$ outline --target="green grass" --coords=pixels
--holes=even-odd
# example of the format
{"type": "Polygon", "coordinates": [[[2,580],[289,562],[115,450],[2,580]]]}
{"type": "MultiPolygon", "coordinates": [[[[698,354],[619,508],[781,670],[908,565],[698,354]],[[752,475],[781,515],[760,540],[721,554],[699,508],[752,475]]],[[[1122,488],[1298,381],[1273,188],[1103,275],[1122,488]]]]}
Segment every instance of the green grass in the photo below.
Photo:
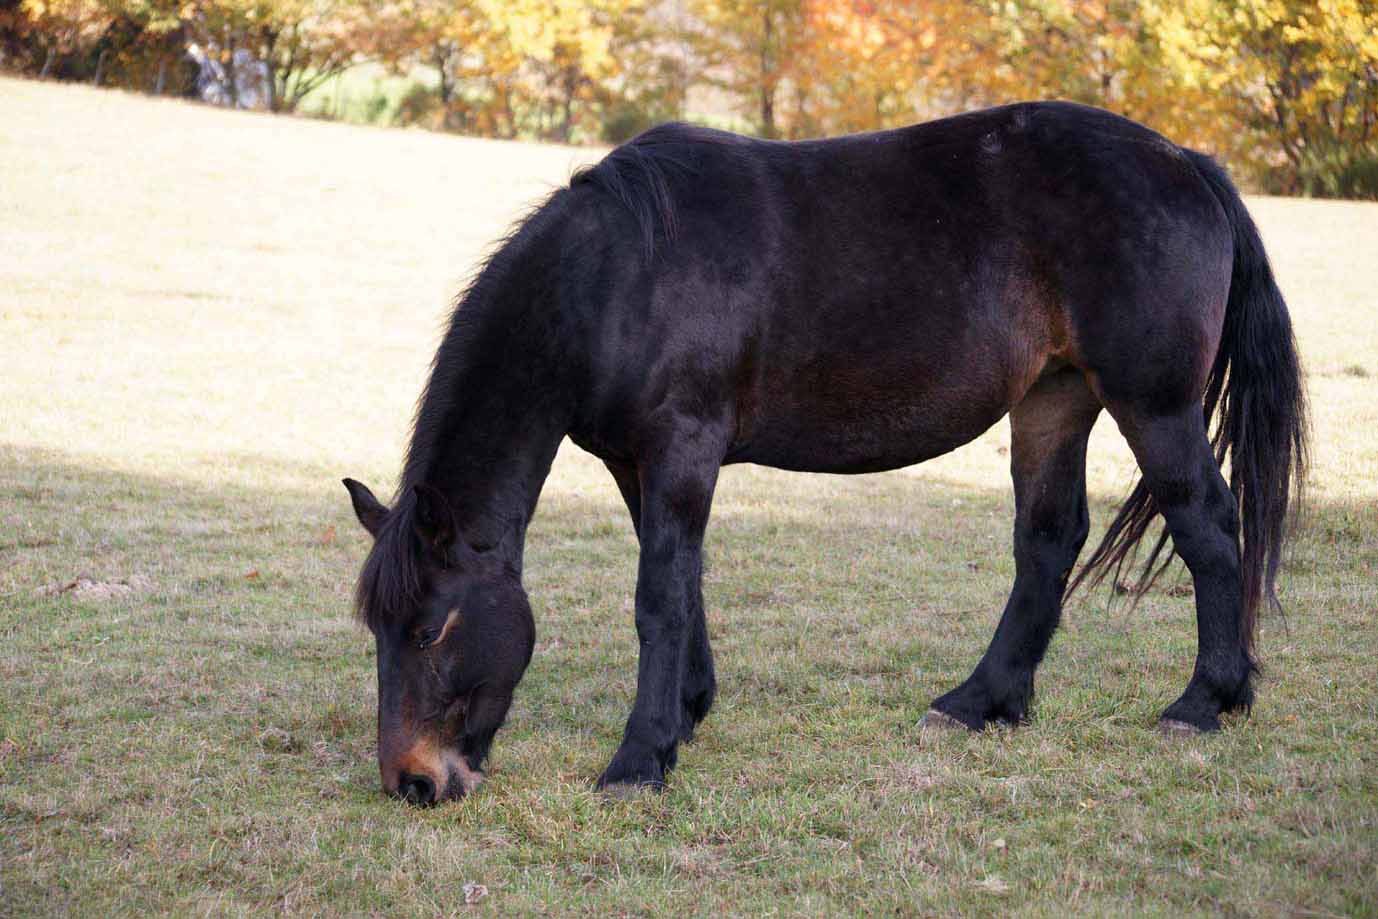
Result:
{"type": "MultiPolygon", "coordinates": [[[[1378,325],[1378,205],[1252,199],[1297,321],[1317,421],[1312,515],[1282,582],[1289,619],[1264,621],[1258,706],[1217,737],[1170,743],[1153,732],[1155,716],[1187,682],[1195,640],[1188,590],[1170,577],[1132,615],[1102,591],[1073,601],[1041,675],[1033,723],[979,736],[922,733],[915,724],[931,698],[965,676],[989,638],[1012,576],[1006,424],[952,455],[913,470],[851,479],[732,467],[724,473],[710,531],[705,593],[722,694],[663,795],[607,803],[590,786],[614,748],[634,691],[634,538],[612,483],[599,464],[567,444],[529,537],[527,585],[538,617],[538,648],[479,795],[422,813],[383,798],[374,761],[373,640],[348,618],[349,589],[366,547],[337,479],[348,473],[385,489],[397,472],[409,414],[452,292],[520,207],[597,152],[505,144],[227,112],[80,88],[0,82],[0,915],[295,914],[405,915],[496,914],[1121,914],[1372,915],[1378,912],[1378,708],[1373,697],[1378,644],[1378,325]],[[464,884],[484,884],[488,895],[466,907],[464,884]]],[[[1093,519],[1103,527],[1134,471],[1114,425],[1102,422],[1092,440],[1093,519]]]]}
{"type": "Polygon", "coordinates": [[[396,124],[400,106],[408,93],[419,87],[434,92],[439,79],[434,68],[419,68],[400,76],[379,63],[353,66],[323,82],[304,97],[298,107],[300,114],[357,124],[386,126],[396,124]]]}

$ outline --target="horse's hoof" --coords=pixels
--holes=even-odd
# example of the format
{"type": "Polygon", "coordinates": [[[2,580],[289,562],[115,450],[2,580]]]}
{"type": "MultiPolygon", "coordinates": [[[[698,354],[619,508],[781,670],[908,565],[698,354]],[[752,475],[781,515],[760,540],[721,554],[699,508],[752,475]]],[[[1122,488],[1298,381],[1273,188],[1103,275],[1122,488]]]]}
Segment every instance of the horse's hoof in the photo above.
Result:
{"type": "Polygon", "coordinates": [[[1164,736],[1177,739],[1194,737],[1206,733],[1199,728],[1186,722],[1169,718],[1161,718],[1158,723],[1158,732],[1164,736]]]}
{"type": "Polygon", "coordinates": [[[930,708],[920,721],[920,730],[964,731],[971,731],[970,727],[963,722],[941,711],[930,708]]]}

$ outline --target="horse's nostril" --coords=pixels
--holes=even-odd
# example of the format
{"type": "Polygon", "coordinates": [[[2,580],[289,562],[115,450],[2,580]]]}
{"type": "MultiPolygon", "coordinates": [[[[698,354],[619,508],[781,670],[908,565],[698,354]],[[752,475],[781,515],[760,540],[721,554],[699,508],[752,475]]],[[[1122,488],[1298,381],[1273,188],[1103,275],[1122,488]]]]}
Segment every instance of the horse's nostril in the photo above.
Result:
{"type": "Polygon", "coordinates": [[[427,806],[435,803],[435,784],[429,777],[422,775],[413,775],[403,773],[398,788],[398,796],[409,803],[421,806],[427,806]]]}

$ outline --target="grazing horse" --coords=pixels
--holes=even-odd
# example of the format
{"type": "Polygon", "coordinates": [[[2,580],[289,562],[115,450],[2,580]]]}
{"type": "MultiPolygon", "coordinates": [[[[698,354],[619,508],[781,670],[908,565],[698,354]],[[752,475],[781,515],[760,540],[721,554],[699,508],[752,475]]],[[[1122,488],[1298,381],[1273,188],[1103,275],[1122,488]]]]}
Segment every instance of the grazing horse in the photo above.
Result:
{"type": "Polygon", "coordinates": [[[455,308],[417,410],[398,493],[390,508],[354,480],[345,480],[358,519],[375,539],[357,584],[357,611],[377,639],[379,764],[386,791],[423,805],[472,792],[534,648],[534,623],[521,581],[525,535],[557,448],[565,436],[606,463],[628,508],[641,547],[634,608],[640,655],[636,696],[622,739],[598,786],[659,786],[714,699],[716,684],[700,588],[704,536],[720,466],[745,462],[808,472],[865,473],[915,464],[967,444],[1008,413],[1011,419],[1016,579],[993,640],[969,679],[932,702],[930,717],[974,729],[1028,718],[1037,668],[1058,623],[1069,579],[1089,530],[1084,463],[1088,436],[1101,410],[1110,412],[1143,474],[1076,581],[1120,569],[1159,514],[1167,523],[1138,585],[1146,590],[1158,559],[1180,556],[1194,577],[1199,643],[1193,676],[1161,721],[1172,730],[1217,731],[1220,713],[1251,706],[1255,615],[1273,594],[1287,518],[1306,464],[1305,398],[1290,320],[1254,225],[1225,172],[1211,160],[1115,114],[1068,103],[1028,103],[984,110],[897,130],[806,142],[771,142],[675,123],[650,130],[579,173],[521,222],[484,265],[455,308]]]}

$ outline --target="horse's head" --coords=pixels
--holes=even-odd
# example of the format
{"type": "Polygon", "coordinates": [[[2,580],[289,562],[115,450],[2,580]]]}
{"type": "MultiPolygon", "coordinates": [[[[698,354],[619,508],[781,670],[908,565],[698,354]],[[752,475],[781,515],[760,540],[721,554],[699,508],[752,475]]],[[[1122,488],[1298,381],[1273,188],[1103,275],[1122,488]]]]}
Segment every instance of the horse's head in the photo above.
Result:
{"type": "Polygon", "coordinates": [[[465,796],[481,782],[484,760],[529,661],[534,644],[534,623],[518,574],[491,552],[476,551],[457,531],[450,506],[440,491],[424,485],[414,486],[390,511],[363,484],[345,479],[358,520],[375,540],[360,577],[357,606],[376,639],[378,684],[378,756],[384,791],[413,803],[426,805],[465,796]]]}

